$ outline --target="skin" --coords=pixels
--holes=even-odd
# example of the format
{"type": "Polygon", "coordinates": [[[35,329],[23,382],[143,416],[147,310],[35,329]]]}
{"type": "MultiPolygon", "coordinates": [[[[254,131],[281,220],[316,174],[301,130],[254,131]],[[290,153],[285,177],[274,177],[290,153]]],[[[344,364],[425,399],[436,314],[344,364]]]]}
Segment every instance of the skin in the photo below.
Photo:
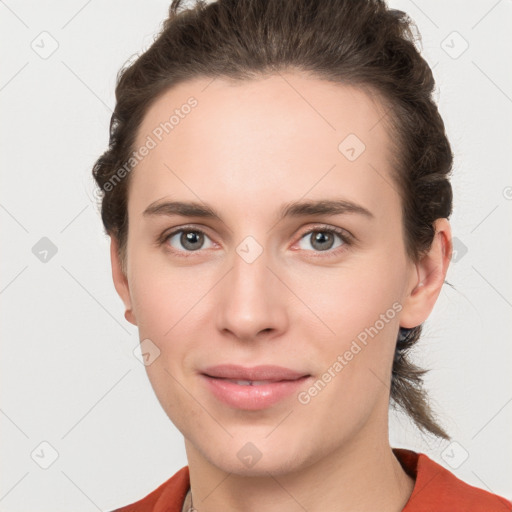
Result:
{"type": "Polygon", "coordinates": [[[427,319],[439,295],[451,257],[451,233],[448,219],[436,220],[436,235],[430,251],[416,264],[407,258],[403,239],[401,202],[391,178],[392,138],[383,118],[384,106],[361,90],[290,72],[238,83],[218,78],[189,81],[166,92],[148,110],[138,133],[136,146],[140,147],[155,128],[193,95],[199,103],[132,171],[128,202],[129,224],[126,275],[122,272],[115,237],[111,241],[113,282],[126,308],[126,318],[139,328],[140,340],[148,338],[160,349],[160,356],[145,369],[164,411],[184,436],[194,505],[200,511],[322,511],[401,511],[415,485],[392,453],[388,438],[389,383],[398,326],[415,327],[427,319]],[[366,327],[372,326],[396,302],[402,308],[309,404],[303,406],[294,395],[265,410],[253,411],[232,408],[216,400],[197,374],[207,366],[229,362],[245,366],[276,364],[311,374],[316,380],[366,327]],[[302,199],[345,198],[367,208],[375,218],[352,213],[277,220],[282,204],[302,199]],[[222,220],[174,216],[148,217],[142,211],[159,199],[205,202],[220,212],[222,220]],[[180,243],[180,234],[158,246],[158,236],[180,226],[203,229],[207,236],[191,250],[180,243]],[[311,230],[337,226],[354,235],[355,243],[345,246],[336,234],[331,246],[315,244],[311,230]],[[355,161],[350,161],[337,149],[341,141],[353,132],[367,147],[355,161]],[[249,234],[263,248],[262,254],[250,265],[235,250],[249,234]],[[262,457],[252,468],[243,464],[236,454],[249,442],[256,446],[262,457]]]}

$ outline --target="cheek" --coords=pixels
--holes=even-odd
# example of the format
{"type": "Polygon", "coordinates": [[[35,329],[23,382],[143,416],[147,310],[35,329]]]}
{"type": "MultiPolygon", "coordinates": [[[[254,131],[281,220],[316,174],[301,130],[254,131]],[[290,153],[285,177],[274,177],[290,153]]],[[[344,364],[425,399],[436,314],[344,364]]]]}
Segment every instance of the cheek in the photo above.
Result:
{"type": "Polygon", "coordinates": [[[187,318],[192,313],[191,308],[200,300],[202,294],[199,283],[203,282],[198,275],[179,267],[173,268],[169,265],[161,264],[161,258],[147,257],[142,254],[132,258],[132,272],[130,286],[133,307],[136,317],[140,335],[149,338],[153,336],[163,340],[172,335],[175,328],[179,327],[182,320],[187,318]]]}
{"type": "Polygon", "coordinates": [[[400,293],[399,266],[392,262],[391,256],[377,257],[370,255],[359,260],[353,259],[349,265],[337,269],[319,270],[311,273],[298,289],[298,295],[307,297],[307,305],[318,317],[308,312],[304,315],[297,315],[296,321],[307,330],[305,342],[309,344],[319,375],[325,375],[326,386],[318,384],[322,397],[318,402],[326,401],[325,406],[344,403],[343,411],[356,411],[361,407],[365,407],[383,392],[385,393],[392,361],[401,308],[400,293]]]}
{"type": "Polygon", "coordinates": [[[375,324],[382,314],[388,313],[387,318],[393,320],[396,315],[396,308],[388,312],[390,308],[401,299],[400,293],[402,279],[400,267],[389,254],[380,255],[369,253],[354,256],[341,263],[336,267],[316,267],[312,265],[295,269],[286,276],[290,287],[301,301],[297,306],[295,313],[299,313],[296,320],[300,323],[305,322],[319,324],[319,334],[328,339],[331,334],[331,342],[336,339],[345,342],[355,337],[363,330],[375,324]]]}
{"type": "Polygon", "coordinates": [[[316,340],[314,351],[311,358],[316,362],[316,378],[311,387],[305,390],[299,402],[306,416],[314,414],[332,438],[337,439],[345,433],[357,431],[374,414],[385,414],[390,381],[390,376],[400,304],[389,300],[386,294],[376,291],[358,296],[351,295],[351,301],[343,302],[343,296],[337,295],[342,306],[324,315],[324,320],[335,331],[335,335],[329,334],[312,338],[316,340]]]}
{"type": "Polygon", "coordinates": [[[191,431],[191,425],[200,421],[204,421],[203,412],[198,403],[187,390],[189,386],[186,380],[175,364],[169,364],[169,356],[166,351],[161,353],[161,357],[157,359],[150,365],[145,367],[150,383],[161,406],[165,413],[180,432],[184,435],[188,435],[191,431]]]}

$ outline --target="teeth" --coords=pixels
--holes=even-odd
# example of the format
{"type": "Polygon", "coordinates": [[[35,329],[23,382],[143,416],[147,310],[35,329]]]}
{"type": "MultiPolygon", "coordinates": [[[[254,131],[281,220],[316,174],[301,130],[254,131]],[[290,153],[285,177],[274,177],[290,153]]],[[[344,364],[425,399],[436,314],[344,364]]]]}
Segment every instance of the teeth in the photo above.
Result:
{"type": "Polygon", "coordinates": [[[241,380],[225,379],[231,382],[235,383],[239,385],[252,385],[250,386],[257,385],[269,384],[273,382],[268,380],[257,381],[241,380]]]}

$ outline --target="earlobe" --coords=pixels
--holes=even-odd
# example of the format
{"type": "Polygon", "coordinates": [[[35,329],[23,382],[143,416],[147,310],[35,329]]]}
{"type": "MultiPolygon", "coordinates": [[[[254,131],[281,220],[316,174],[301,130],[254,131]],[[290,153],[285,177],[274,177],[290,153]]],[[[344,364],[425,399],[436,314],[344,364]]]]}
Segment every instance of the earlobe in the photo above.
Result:
{"type": "Polygon", "coordinates": [[[114,236],[110,236],[111,240],[110,251],[112,272],[112,276],[115,288],[118,294],[123,302],[126,309],[124,317],[125,316],[126,320],[135,325],[137,325],[135,317],[132,310],[131,298],[127,276],[123,272],[119,255],[118,242],[114,236]]]}
{"type": "Polygon", "coordinates": [[[434,226],[436,231],[432,244],[429,250],[415,266],[415,274],[408,294],[404,299],[402,313],[400,317],[400,327],[413,328],[423,323],[429,316],[439,295],[446,276],[452,253],[452,241],[450,224],[447,218],[436,219],[434,226]]]}
{"type": "Polygon", "coordinates": [[[126,309],[124,315],[126,320],[134,325],[137,325],[135,317],[131,309],[126,309]]]}

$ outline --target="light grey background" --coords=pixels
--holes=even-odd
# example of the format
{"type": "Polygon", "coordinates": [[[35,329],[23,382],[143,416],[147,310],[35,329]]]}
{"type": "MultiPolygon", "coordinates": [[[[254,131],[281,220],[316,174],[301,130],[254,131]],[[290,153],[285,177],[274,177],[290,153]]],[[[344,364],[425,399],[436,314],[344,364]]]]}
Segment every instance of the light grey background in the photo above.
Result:
{"type": "MultiPolygon", "coordinates": [[[[187,463],[181,435],[160,408],[142,365],[133,353],[138,343],[137,329],[124,319],[124,308],[112,285],[108,245],[94,201],[91,166],[107,147],[116,73],[126,59],[150,46],[167,13],[168,1],[70,1],[22,2],[0,1],[1,66],[0,73],[2,187],[0,191],[0,213],[3,256],[0,278],[2,343],[0,424],[2,432],[0,511],[78,511],[110,510],[144,497],[187,463]],[[58,251],[45,253],[49,244],[47,237],[58,251]]],[[[438,86],[437,97],[455,155],[453,184],[455,199],[452,226],[457,252],[447,276],[456,289],[445,286],[425,329],[417,359],[432,370],[426,380],[433,402],[456,444],[423,438],[402,415],[391,416],[392,445],[423,451],[469,483],[512,499],[511,425],[512,417],[511,355],[512,311],[511,233],[512,191],[511,157],[512,63],[511,0],[462,1],[402,0],[389,3],[411,14],[423,38],[423,54],[433,68],[438,86]]]]}

